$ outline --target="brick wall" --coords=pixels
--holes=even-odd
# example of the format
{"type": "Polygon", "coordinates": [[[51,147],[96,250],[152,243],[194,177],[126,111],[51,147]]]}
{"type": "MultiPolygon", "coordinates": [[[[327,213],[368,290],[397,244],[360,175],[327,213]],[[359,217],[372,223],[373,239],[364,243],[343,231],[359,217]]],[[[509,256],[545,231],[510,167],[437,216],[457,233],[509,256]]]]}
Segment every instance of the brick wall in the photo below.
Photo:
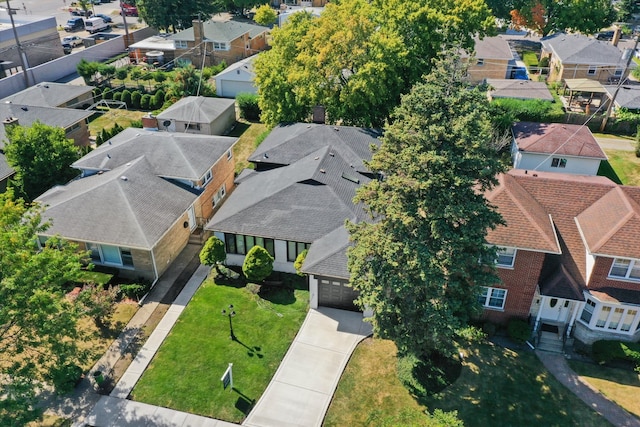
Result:
{"type": "Polygon", "coordinates": [[[214,165],[212,175],[212,180],[205,188],[204,192],[200,195],[195,207],[195,211],[197,217],[202,219],[207,222],[212,218],[214,210],[213,205],[213,198],[223,184],[225,183],[227,198],[233,188],[234,182],[235,156],[228,160],[225,153],[222,158],[214,165]]]}
{"type": "Polygon", "coordinates": [[[640,284],[637,282],[618,280],[614,280],[607,277],[614,260],[613,258],[597,257],[588,286],[589,290],[598,290],[604,288],[614,288],[635,291],[640,291],[640,284]]]}
{"type": "Polygon", "coordinates": [[[490,321],[496,323],[504,324],[511,318],[515,317],[524,319],[528,318],[531,306],[539,279],[545,256],[545,253],[518,250],[516,255],[515,262],[513,269],[498,268],[497,272],[503,284],[495,287],[506,288],[508,291],[504,309],[502,311],[485,309],[482,318],[490,321]]]}
{"type": "Polygon", "coordinates": [[[158,272],[158,276],[161,276],[168,267],[175,259],[187,244],[190,236],[190,228],[183,225],[186,221],[188,224],[188,214],[185,212],[172,226],[156,245],[153,249],[158,272]]]}

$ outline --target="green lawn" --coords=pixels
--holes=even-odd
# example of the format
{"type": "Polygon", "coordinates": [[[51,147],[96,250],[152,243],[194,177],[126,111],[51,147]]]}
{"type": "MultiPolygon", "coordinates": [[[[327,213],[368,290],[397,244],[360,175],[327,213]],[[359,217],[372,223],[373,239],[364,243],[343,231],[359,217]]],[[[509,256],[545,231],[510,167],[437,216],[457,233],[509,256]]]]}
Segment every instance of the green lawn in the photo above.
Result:
{"type": "Polygon", "coordinates": [[[602,175],[607,176],[615,182],[633,186],[640,186],[640,159],[636,157],[634,151],[608,150],[604,150],[609,159],[608,162],[602,162],[597,175],[602,175]]]}
{"type": "Polygon", "coordinates": [[[455,383],[433,396],[417,401],[402,387],[395,373],[395,346],[384,340],[376,340],[362,343],[354,354],[341,380],[325,421],[325,426],[400,426],[427,425],[427,419],[421,412],[426,408],[430,410],[458,411],[458,415],[466,427],[505,426],[611,426],[608,422],[591,410],[550,375],[534,355],[528,352],[520,354],[491,344],[473,344],[463,350],[466,354],[461,374],[455,383]]]}
{"type": "Polygon", "coordinates": [[[104,128],[112,128],[117,123],[124,128],[130,127],[131,122],[141,119],[145,112],[141,111],[131,111],[124,109],[113,109],[105,112],[99,117],[98,117],[89,123],[89,131],[91,135],[96,136],[104,128]]]}
{"type": "Polygon", "coordinates": [[[537,67],[539,62],[537,53],[533,51],[524,51],[522,55],[522,59],[525,64],[529,67],[537,67]]]}
{"type": "Polygon", "coordinates": [[[605,396],[636,416],[640,417],[640,401],[637,399],[640,394],[640,376],[636,372],[575,361],[569,361],[570,367],[585,381],[592,386],[597,389],[605,396]]]}
{"type": "Polygon", "coordinates": [[[309,296],[308,290],[270,289],[269,294],[263,295],[264,289],[257,295],[250,292],[245,288],[217,285],[207,279],[194,296],[158,352],[156,356],[132,392],[132,399],[143,402],[233,422],[241,422],[265,389],[296,334],[307,312],[309,296]],[[234,389],[224,391],[220,379],[229,363],[233,363],[234,389]],[[233,303],[236,315],[232,320],[236,341],[230,340],[229,319],[220,312],[233,303]]]}
{"type": "Polygon", "coordinates": [[[234,154],[236,161],[235,173],[238,174],[244,169],[251,166],[247,160],[247,159],[255,150],[263,138],[259,139],[262,135],[268,131],[267,126],[263,124],[239,119],[234,130],[228,135],[240,138],[234,147],[234,154]]]}

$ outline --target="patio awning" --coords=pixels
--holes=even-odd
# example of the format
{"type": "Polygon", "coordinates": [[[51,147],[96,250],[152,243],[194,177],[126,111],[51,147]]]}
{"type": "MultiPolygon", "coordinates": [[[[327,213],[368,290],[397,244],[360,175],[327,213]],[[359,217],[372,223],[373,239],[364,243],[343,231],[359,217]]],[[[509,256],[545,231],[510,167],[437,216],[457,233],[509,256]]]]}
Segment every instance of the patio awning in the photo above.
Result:
{"type": "Polygon", "coordinates": [[[605,89],[600,82],[593,80],[583,78],[581,79],[565,79],[566,88],[573,92],[578,92],[601,93],[606,93],[605,89]]]}

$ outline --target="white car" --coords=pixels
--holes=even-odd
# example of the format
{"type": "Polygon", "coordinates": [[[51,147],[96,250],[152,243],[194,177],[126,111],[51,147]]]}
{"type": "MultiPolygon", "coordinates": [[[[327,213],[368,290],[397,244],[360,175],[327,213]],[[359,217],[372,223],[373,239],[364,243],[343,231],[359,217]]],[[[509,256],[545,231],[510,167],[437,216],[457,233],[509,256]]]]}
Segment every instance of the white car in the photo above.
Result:
{"type": "Polygon", "coordinates": [[[75,47],[83,45],[83,43],[82,39],[78,36],[67,36],[62,39],[62,45],[67,44],[71,46],[71,47],[75,47]]]}

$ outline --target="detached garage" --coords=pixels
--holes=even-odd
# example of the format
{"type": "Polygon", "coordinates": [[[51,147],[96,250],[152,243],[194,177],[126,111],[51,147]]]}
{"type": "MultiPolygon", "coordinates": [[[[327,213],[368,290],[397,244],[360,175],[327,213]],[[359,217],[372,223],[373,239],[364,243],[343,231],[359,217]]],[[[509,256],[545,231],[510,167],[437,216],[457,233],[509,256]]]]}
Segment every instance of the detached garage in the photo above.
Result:
{"type": "Polygon", "coordinates": [[[240,93],[246,93],[257,94],[257,89],[254,84],[253,62],[257,55],[252,56],[230,65],[230,66],[214,77],[216,84],[216,92],[217,96],[227,98],[234,98],[240,93]]]}

